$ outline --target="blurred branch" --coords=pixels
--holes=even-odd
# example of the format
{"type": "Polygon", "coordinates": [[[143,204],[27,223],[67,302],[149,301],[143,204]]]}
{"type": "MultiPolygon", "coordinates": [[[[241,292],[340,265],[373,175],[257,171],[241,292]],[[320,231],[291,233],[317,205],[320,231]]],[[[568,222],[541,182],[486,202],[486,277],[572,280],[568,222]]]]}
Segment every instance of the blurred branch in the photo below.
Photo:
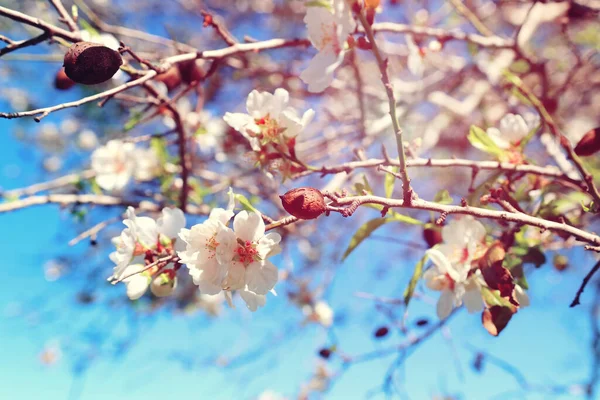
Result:
{"type": "Polygon", "coordinates": [[[506,39],[495,35],[489,36],[481,36],[481,35],[465,33],[461,31],[452,30],[447,30],[439,28],[426,27],[401,24],[389,22],[373,23],[372,31],[377,32],[411,33],[412,34],[433,37],[439,40],[444,41],[453,40],[469,42],[485,48],[514,48],[515,42],[511,39],[506,39]]]}
{"type": "Polygon", "coordinates": [[[570,307],[574,307],[580,304],[580,297],[585,289],[586,286],[589,282],[593,276],[600,268],[600,261],[598,261],[594,266],[588,273],[584,278],[581,285],[576,294],[575,297],[570,305],[570,307]]]}
{"type": "Polygon", "coordinates": [[[35,27],[40,29],[47,33],[50,36],[56,36],[72,42],[77,42],[81,41],[81,35],[77,32],[71,32],[36,18],[8,8],[0,6],[0,15],[21,23],[35,27]]]}
{"type": "Polygon", "coordinates": [[[9,198],[21,197],[21,196],[25,195],[29,196],[37,193],[43,191],[56,189],[70,185],[72,185],[82,180],[87,180],[92,178],[95,176],[95,172],[91,170],[84,170],[84,171],[63,176],[46,182],[38,183],[22,188],[10,190],[0,193],[2,197],[9,198]]]}
{"type": "Polygon", "coordinates": [[[72,32],[76,32],[79,30],[76,23],[64,7],[61,1],[62,0],[49,0],[50,2],[55,8],[59,14],[61,18],[62,22],[64,22],[69,28],[72,32]]]}

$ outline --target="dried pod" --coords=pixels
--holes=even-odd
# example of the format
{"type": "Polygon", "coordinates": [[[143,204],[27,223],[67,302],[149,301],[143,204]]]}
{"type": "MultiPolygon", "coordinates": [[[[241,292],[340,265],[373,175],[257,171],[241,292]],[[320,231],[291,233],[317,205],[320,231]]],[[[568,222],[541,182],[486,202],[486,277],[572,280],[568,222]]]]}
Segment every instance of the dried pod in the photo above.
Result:
{"type": "Polygon", "coordinates": [[[75,85],[75,82],[68,77],[65,72],[64,68],[61,68],[57,73],[55,77],[54,84],[55,88],[59,90],[67,90],[71,88],[71,87],[75,85]]]}
{"type": "Polygon", "coordinates": [[[441,227],[439,227],[433,224],[426,224],[423,230],[423,238],[427,244],[430,248],[442,242],[443,240],[441,231],[441,227]]]}
{"type": "Polygon", "coordinates": [[[596,127],[598,128],[592,129],[585,134],[574,149],[575,153],[579,156],[589,156],[594,154],[600,150],[600,127],[596,127]]]}
{"type": "Polygon", "coordinates": [[[164,83],[169,91],[171,91],[179,86],[182,80],[178,67],[173,66],[163,73],[156,76],[155,80],[164,83]]]}
{"type": "Polygon", "coordinates": [[[202,80],[203,75],[200,69],[195,60],[191,60],[183,62],[177,64],[181,78],[184,82],[188,84],[192,82],[202,80]]]}
{"type": "Polygon", "coordinates": [[[65,55],[64,60],[65,73],[69,78],[78,83],[89,85],[99,84],[112,78],[119,69],[123,62],[121,56],[118,52],[111,49],[100,44],[88,42],[78,42],[71,46],[65,55]]]}
{"type": "Polygon", "coordinates": [[[284,195],[280,197],[285,210],[292,215],[300,219],[314,219],[326,211],[326,206],[324,197],[320,191],[314,188],[308,187],[304,187],[291,190],[284,195]]]}
{"type": "Polygon", "coordinates": [[[383,326],[379,328],[374,332],[374,337],[377,338],[382,338],[388,335],[389,331],[389,328],[385,326],[383,326]]]}

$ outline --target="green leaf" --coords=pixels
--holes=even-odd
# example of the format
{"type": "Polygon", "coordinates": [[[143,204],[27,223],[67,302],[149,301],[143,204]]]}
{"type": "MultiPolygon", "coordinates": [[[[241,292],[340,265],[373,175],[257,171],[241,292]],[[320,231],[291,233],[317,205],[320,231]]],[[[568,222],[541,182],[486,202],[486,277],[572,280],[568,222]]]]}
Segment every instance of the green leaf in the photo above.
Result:
{"type": "Polygon", "coordinates": [[[90,179],[90,187],[93,194],[99,195],[103,194],[102,190],[94,178],[90,179]]]}
{"type": "Polygon", "coordinates": [[[372,234],[371,233],[381,226],[395,219],[388,217],[385,218],[377,218],[369,221],[363,224],[355,233],[351,239],[350,243],[347,248],[342,257],[343,262],[351,253],[355,249],[359,246],[359,244],[372,234]]]}
{"type": "Polygon", "coordinates": [[[329,1],[327,0],[311,0],[306,3],[306,7],[320,7],[328,9],[329,11],[333,11],[332,7],[329,1]]]}
{"type": "Polygon", "coordinates": [[[237,201],[239,201],[239,202],[246,211],[251,211],[259,213],[259,212],[245,196],[241,194],[235,194],[234,196],[237,201]]]}
{"type": "Polygon", "coordinates": [[[142,120],[143,114],[143,113],[138,111],[135,111],[131,112],[129,120],[125,123],[124,127],[124,131],[127,132],[131,130],[142,120]]]}
{"type": "Polygon", "coordinates": [[[518,74],[524,74],[529,72],[531,68],[529,64],[526,60],[522,59],[521,59],[517,61],[516,61],[510,65],[510,70],[518,74]]]}
{"type": "Polygon", "coordinates": [[[100,33],[90,25],[87,21],[83,19],[79,19],[78,23],[79,22],[83,29],[89,32],[91,37],[96,36],[100,36],[100,33]]]}
{"type": "Polygon", "coordinates": [[[406,289],[404,293],[404,302],[407,307],[412,297],[417,284],[422,275],[424,266],[429,256],[425,255],[421,259],[417,264],[414,269],[413,274],[406,289]]]}
{"type": "Polygon", "coordinates": [[[441,204],[452,204],[453,200],[450,195],[448,191],[448,190],[443,189],[445,190],[440,190],[434,197],[434,202],[441,204]]]}
{"type": "Polygon", "coordinates": [[[494,155],[499,158],[504,154],[504,151],[496,145],[494,141],[490,138],[484,130],[474,125],[472,125],[469,131],[468,138],[469,142],[476,148],[483,151],[488,153],[494,155]]]}
{"type": "Polygon", "coordinates": [[[501,296],[499,290],[492,290],[486,287],[482,287],[481,293],[486,304],[490,306],[490,307],[494,306],[498,306],[507,307],[513,309],[514,305],[507,299],[501,296]]]}
{"type": "Polygon", "coordinates": [[[169,153],[168,155],[166,140],[163,138],[152,138],[150,142],[150,146],[154,151],[158,158],[160,162],[160,164],[164,166],[169,160],[169,153]]]}
{"type": "MultiPolygon", "coordinates": [[[[394,175],[387,173],[386,172],[384,180],[385,194],[386,198],[391,198],[391,196],[393,192],[396,179],[394,175]]],[[[399,169],[398,167],[392,167],[392,171],[396,172],[397,173],[399,169]]]]}

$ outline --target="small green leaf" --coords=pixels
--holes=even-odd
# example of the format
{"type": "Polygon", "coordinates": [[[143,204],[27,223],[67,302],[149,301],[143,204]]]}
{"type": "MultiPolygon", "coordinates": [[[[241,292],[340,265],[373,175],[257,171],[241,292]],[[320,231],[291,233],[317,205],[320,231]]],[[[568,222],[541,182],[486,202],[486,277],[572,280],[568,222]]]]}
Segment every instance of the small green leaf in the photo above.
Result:
{"type": "Polygon", "coordinates": [[[428,258],[427,254],[421,258],[421,260],[417,264],[414,269],[413,274],[406,289],[404,293],[404,302],[407,307],[412,297],[417,284],[422,275],[424,265],[428,258]]]}
{"type": "Polygon", "coordinates": [[[90,187],[93,194],[99,195],[103,194],[102,190],[94,178],[90,179],[90,187]]]}
{"type": "Polygon", "coordinates": [[[162,138],[152,138],[150,142],[150,146],[154,151],[160,162],[160,164],[164,166],[169,160],[169,153],[168,155],[166,140],[162,138]]]}
{"type": "Polygon", "coordinates": [[[306,7],[320,7],[328,9],[329,11],[333,11],[332,7],[329,1],[325,0],[311,0],[306,3],[306,7]]]}
{"type": "Polygon", "coordinates": [[[142,120],[143,114],[142,112],[138,111],[131,111],[129,120],[125,123],[124,127],[124,131],[127,132],[131,130],[142,120]]]}
{"type": "Polygon", "coordinates": [[[452,204],[453,200],[450,195],[448,191],[448,190],[443,189],[445,190],[440,190],[434,197],[434,202],[441,204],[452,204]]]}
{"type": "MultiPolygon", "coordinates": [[[[391,198],[394,189],[396,178],[394,175],[387,173],[386,172],[384,180],[385,194],[386,198],[391,198]]],[[[392,171],[396,172],[397,173],[399,169],[398,167],[392,167],[392,171]]]]}
{"type": "Polygon", "coordinates": [[[476,148],[483,151],[488,153],[494,155],[499,158],[504,154],[504,151],[496,145],[494,141],[490,138],[484,130],[474,125],[472,125],[469,131],[468,138],[469,142],[476,148]]]}
{"type": "Polygon", "coordinates": [[[84,30],[88,31],[89,32],[91,37],[96,36],[100,36],[100,33],[89,24],[86,20],[82,19],[80,19],[79,22],[84,30]]]}
{"type": "Polygon", "coordinates": [[[514,306],[507,298],[502,297],[499,290],[492,290],[486,287],[482,287],[481,293],[486,304],[491,307],[496,306],[508,307],[513,310],[514,306]]]}
{"type": "Polygon", "coordinates": [[[246,211],[251,211],[255,212],[260,213],[244,195],[240,194],[235,194],[234,196],[237,201],[239,201],[239,202],[246,211]]]}
{"type": "Polygon", "coordinates": [[[530,67],[529,63],[525,60],[523,59],[519,59],[521,60],[516,61],[510,65],[510,70],[518,74],[524,74],[529,72],[531,68],[530,67]]]}
{"type": "Polygon", "coordinates": [[[371,233],[384,224],[389,222],[393,220],[393,218],[387,217],[385,218],[377,218],[369,221],[363,224],[355,233],[351,239],[350,243],[347,248],[342,257],[343,262],[350,254],[353,250],[357,248],[359,244],[372,234],[371,233]]]}

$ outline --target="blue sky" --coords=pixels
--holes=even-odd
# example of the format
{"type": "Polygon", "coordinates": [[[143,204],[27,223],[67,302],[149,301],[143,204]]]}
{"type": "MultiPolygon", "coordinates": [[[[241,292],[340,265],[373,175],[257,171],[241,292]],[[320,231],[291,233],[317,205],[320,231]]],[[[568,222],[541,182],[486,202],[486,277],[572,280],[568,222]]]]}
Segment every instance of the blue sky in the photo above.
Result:
{"type": "MultiPolygon", "coordinates": [[[[0,381],[0,399],[44,399],[136,399],[173,398],[250,399],[268,388],[292,398],[322,360],[316,355],[319,348],[336,343],[345,354],[356,355],[387,348],[410,340],[395,331],[383,340],[373,340],[372,333],[378,327],[389,323],[384,314],[376,311],[374,301],[356,296],[358,292],[394,298],[401,297],[418,256],[405,256],[401,248],[375,240],[366,241],[337,269],[337,276],[327,298],[339,318],[330,332],[317,325],[302,325],[302,314],[282,296],[269,298],[267,307],[252,315],[240,305],[216,321],[201,314],[183,315],[164,310],[153,314],[137,312],[129,306],[106,306],[111,298],[124,299],[124,287],[105,287],[98,291],[99,303],[84,307],[75,301],[76,294],[85,287],[103,285],[112,268],[104,252],[96,253],[85,242],[71,249],[65,243],[75,235],[72,216],[55,206],[42,206],[0,215],[0,242],[4,251],[2,285],[0,292],[0,342],[3,348],[0,381]],[[44,278],[44,264],[50,259],[65,255],[75,260],[71,274],[51,283],[44,278]],[[40,363],[40,353],[50,344],[57,343],[63,354],[58,362],[49,366],[40,363]],[[217,367],[215,360],[239,357],[243,357],[228,367],[217,367]],[[86,277],[91,265],[101,266],[102,276],[86,277]],[[387,272],[380,278],[373,275],[374,266],[387,272]]],[[[590,256],[577,249],[567,252],[572,268],[560,274],[548,264],[530,275],[532,306],[519,312],[500,336],[493,339],[480,325],[480,316],[460,311],[444,328],[410,353],[396,374],[400,392],[412,399],[425,399],[445,394],[464,399],[548,399],[549,393],[521,392],[513,375],[488,362],[480,375],[469,367],[478,348],[516,367],[532,385],[546,386],[584,382],[591,372],[589,308],[594,292],[590,285],[577,309],[567,308],[583,276],[594,263],[590,256]]],[[[40,166],[43,154],[12,135],[22,122],[0,120],[0,189],[23,187],[44,178],[40,166]]],[[[326,399],[386,398],[378,389],[397,354],[349,367],[334,383],[326,399]]],[[[39,89],[43,83],[49,85],[54,71],[39,63],[19,63],[20,70],[38,78],[25,81],[23,88],[37,91],[40,102],[48,103],[48,92],[39,89]]],[[[420,318],[436,321],[434,305],[414,299],[408,311],[409,324],[420,318]]],[[[75,99],[77,93],[51,93],[50,99],[61,101],[75,99]]],[[[340,357],[335,355],[326,363],[332,372],[341,370],[340,357]]],[[[72,111],[63,111],[44,120],[59,122],[72,111]]],[[[356,218],[374,217],[374,211],[364,209],[356,218]]],[[[553,398],[578,399],[583,397],[568,393],[553,398]]],[[[119,209],[93,215],[117,215],[119,209]]],[[[275,264],[285,265],[288,261],[279,256],[275,264]]],[[[78,163],[81,155],[73,154],[71,162],[78,163]]],[[[404,239],[420,241],[408,233],[404,239]]],[[[245,34],[250,27],[237,27],[245,34]]],[[[413,329],[414,335],[428,328],[413,329]]],[[[2,112],[9,106],[0,102],[2,112]]]]}

